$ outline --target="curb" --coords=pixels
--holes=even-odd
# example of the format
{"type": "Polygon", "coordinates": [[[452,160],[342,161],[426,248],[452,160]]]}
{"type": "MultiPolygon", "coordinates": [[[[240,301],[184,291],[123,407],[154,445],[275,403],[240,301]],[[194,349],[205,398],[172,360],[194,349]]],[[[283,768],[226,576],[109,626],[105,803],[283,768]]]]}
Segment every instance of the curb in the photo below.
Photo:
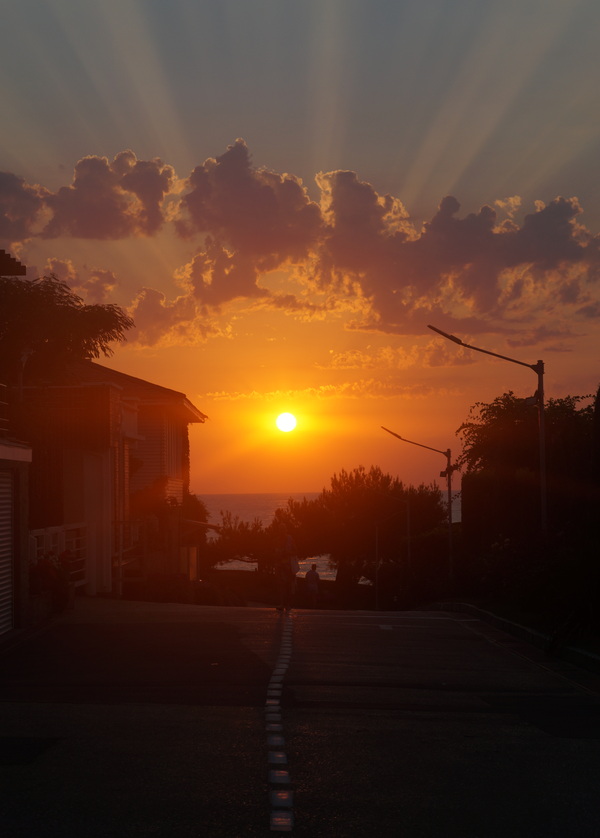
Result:
{"type": "Polygon", "coordinates": [[[468,603],[458,602],[438,602],[435,607],[440,610],[471,614],[492,625],[510,634],[543,650],[551,657],[555,657],[596,673],[600,673],[600,655],[573,646],[560,644],[551,652],[547,649],[553,638],[547,634],[507,619],[468,603]]]}

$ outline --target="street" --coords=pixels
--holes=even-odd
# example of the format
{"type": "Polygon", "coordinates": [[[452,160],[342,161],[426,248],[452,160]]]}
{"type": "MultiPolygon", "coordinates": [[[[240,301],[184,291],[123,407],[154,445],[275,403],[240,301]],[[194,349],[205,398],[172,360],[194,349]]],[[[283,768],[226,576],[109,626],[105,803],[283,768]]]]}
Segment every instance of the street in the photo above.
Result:
{"type": "Polygon", "coordinates": [[[599,830],[598,778],[600,774],[600,676],[548,658],[544,653],[469,615],[445,612],[382,612],[292,611],[289,616],[266,608],[229,608],[77,598],[74,610],[0,652],[0,818],[6,838],[80,838],[146,836],[239,838],[288,832],[301,838],[373,836],[396,838],[537,838],[596,838],[599,830]]]}

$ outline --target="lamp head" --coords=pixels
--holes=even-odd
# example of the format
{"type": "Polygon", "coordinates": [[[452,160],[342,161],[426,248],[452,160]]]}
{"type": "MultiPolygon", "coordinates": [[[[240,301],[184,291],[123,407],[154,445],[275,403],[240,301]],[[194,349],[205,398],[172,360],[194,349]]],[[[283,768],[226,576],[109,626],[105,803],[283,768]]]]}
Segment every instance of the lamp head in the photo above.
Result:
{"type": "Polygon", "coordinates": [[[434,331],[444,337],[460,345],[463,345],[463,341],[459,338],[455,336],[445,332],[434,326],[428,324],[428,328],[434,331]]]}

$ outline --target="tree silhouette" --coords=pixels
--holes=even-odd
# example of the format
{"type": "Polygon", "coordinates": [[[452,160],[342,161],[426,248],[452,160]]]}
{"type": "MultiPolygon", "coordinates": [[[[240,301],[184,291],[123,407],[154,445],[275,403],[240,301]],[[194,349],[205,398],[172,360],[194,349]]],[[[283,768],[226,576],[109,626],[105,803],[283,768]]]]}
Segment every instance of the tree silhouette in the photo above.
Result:
{"type": "MultiPolygon", "coordinates": [[[[487,403],[479,402],[472,406],[468,419],[458,429],[457,434],[462,437],[463,449],[458,461],[459,465],[466,467],[466,472],[476,472],[484,470],[509,471],[528,468],[536,471],[539,466],[538,427],[538,407],[529,400],[516,397],[511,390],[487,403]]],[[[583,404],[591,399],[591,395],[569,396],[562,398],[550,398],[545,407],[547,452],[549,471],[558,476],[572,475],[579,476],[589,471],[592,442],[594,408],[591,403],[583,404]]]]}
{"type": "Polygon", "coordinates": [[[89,359],[112,355],[112,342],[125,340],[125,332],[134,325],[132,320],[117,304],[88,305],[61,280],[52,274],[34,280],[0,277],[0,380],[12,386],[22,387],[24,375],[40,377],[59,368],[70,359],[89,359]]]}
{"type": "Polygon", "coordinates": [[[410,505],[410,538],[417,541],[444,524],[445,511],[441,492],[437,486],[405,486],[402,481],[374,465],[368,470],[360,466],[351,471],[342,470],[331,478],[330,487],[313,500],[300,502],[290,499],[286,510],[278,510],[278,519],[286,521],[293,533],[301,555],[328,554],[337,572],[337,582],[354,586],[362,576],[374,578],[377,563],[397,565],[406,559],[407,521],[407,504],[410,505]]]}
{"type": "Polygon", "coordinates": [[[462,484],[462,533],[465,552],[469,559],[471,576],[487,579],[487,587],[496,591],[542,589],[549,584],[549,568],[554,568],[556,591],[565,586],[566,579],[586,579],[586,571],[579,558],[590,555],[590,545],[597,537],[598,483],[597,473],[598,405],[594,408],[591,396],[570,396],[548,400],[545,410],[548,521],[551,538],[547,540],[541,536],[539,525],[539,442],[536,405],[518,398],[510,391],[487,403],[478,403],[472,407],[468,420],[456,431],[463,439],[463,450],[459,461],[465,468],[462,484]]]}

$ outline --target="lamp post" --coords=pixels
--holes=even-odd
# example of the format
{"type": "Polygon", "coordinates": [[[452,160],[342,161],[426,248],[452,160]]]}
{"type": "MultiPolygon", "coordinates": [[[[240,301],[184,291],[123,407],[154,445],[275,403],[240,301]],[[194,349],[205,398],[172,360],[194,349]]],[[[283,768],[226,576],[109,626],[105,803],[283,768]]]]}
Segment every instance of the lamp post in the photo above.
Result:
{"type": "Polygon", "coordinates": [[[536,373],[538,381],[538,387],[534,396],[538,409],[539,443],[540,491],[540,517],[542,536],[547,537],[547,485],[545,439],[544,390],[544,360],[538,360],[534,365],[500,354],[468,344],[456,336],[446,333],[434,326],[428,324],[428,328],[439,334],[443,337],[461,346],[529,368],[536,373]]]}
{"type": "Polygon", "coordinates": [[[381,426],[383,430],[402,441],[439,453],[446,457],[447,461],[446,470],[440,473],[440,477],[446,477],[447,481],[448,531],[448,572],[449,580],[453,581],[453,556],[452,523],[452,473],[456,466],[451,465],[451,449],[443,451],[405,438],[383,426],[381,426]]]}

